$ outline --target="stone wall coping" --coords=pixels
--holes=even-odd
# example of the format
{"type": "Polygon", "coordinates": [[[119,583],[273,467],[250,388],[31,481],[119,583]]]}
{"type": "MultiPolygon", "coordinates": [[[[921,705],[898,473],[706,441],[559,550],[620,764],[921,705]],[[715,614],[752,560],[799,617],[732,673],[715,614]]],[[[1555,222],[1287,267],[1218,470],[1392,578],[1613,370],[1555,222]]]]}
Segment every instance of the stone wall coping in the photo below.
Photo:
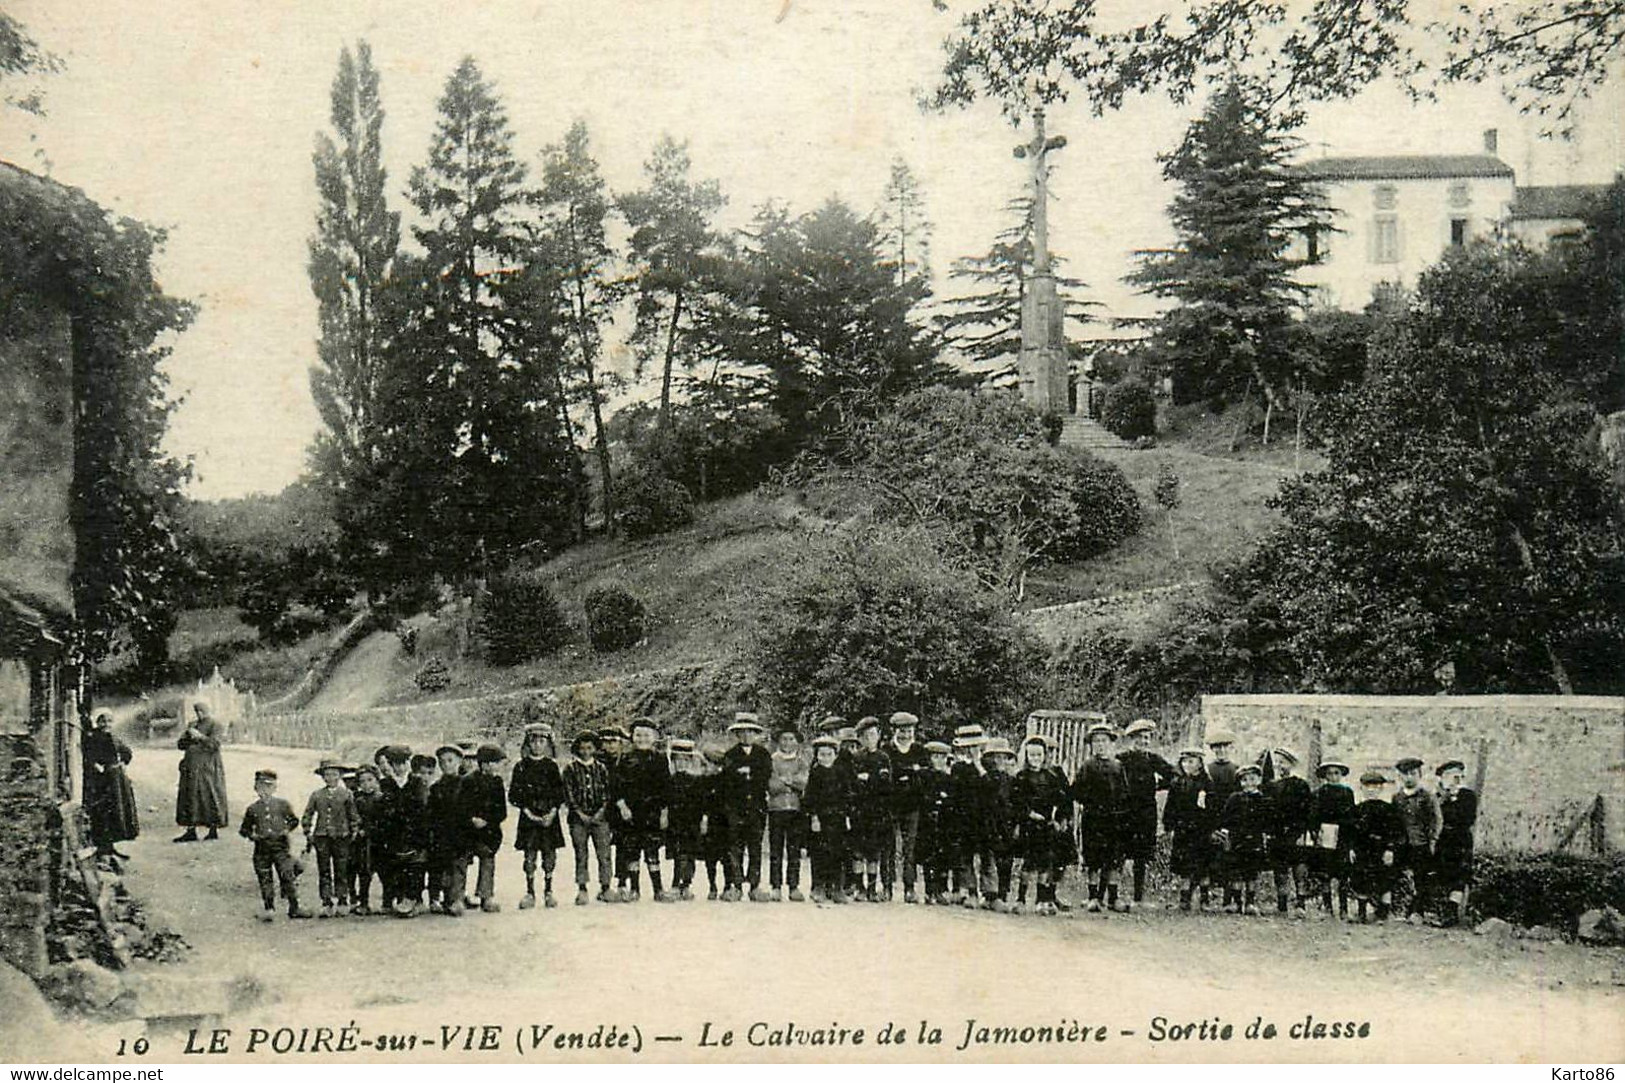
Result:
{"type": "Polygon", "coordinates": [[[1573,695],[1532,695],[1528,694],[1443,696],[1435,695],[1268,694],[1205,694],[1200,698],[1204,714],[1210,707],[1273,706],[1315,708],[1392,708],[1396,707],[1462,709],[1479,709],[1490,707],[1560,710],[1615,711],[1625,718],[1625,696],[1573,695]]]}

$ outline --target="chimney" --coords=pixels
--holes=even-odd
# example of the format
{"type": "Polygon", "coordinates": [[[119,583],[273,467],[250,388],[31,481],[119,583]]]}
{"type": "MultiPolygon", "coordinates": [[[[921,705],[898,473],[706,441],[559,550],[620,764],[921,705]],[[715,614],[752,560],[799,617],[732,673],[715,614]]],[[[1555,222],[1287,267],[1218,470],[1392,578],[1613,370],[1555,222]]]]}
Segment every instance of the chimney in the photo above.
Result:
{"type": "Polygon", "coordinates": [[[1484,151],[1487,155],[1494,156],[1498,156],[1498,130],[1494,128],[1484,129],[1483,136],[1483,141],[1484,151]]]}

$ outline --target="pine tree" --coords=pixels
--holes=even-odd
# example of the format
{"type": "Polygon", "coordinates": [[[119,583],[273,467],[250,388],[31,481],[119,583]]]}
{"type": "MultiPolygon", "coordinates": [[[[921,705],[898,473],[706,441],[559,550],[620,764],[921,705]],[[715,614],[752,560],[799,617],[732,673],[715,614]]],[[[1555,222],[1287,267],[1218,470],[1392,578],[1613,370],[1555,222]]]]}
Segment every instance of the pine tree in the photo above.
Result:
{"type": "MultiPolygon", "coordinates": [[[[943,297],[934,324],[949,345],[973,364],[984,383],[997,383],[1014,377],[1015,363],[1021,347],[1021,308],[1032,266],[1033,207],[1030,195],[1012,199],[1006,207],[1016,221],[998,233],[986,254],[954,260],[947,279],[972,291],[943,297]]],[[[1057,274],[1055,278],[1067,319],[1075,327],[1087,323],[1095,304],[1078,297],[1088,287],[1082,280],[1057,274]]],[[[1065,259],[1051,254],[1052,270],[1058,269],[1065,259]]]]}
{"type": "Polygon", "coordinates": [[[591,421],[601,489],[601,510],[605,523],[614,515],[613,476],[605,413],[607,375],[601,363],[603,326],[612,320],[613,310],[624,295],[624,287],[610,276],[615,256],[607,238],[606,221],[611,209],[606,187],[590,150],[588,129],[582,120],[571,125],[562,143],[547,147],[543,153],[543,182],[536,199],[545,219],[536,237],[545,259],[557,273],[568,346],[566,366],[575,378],[566,390],[572,401],[585,401],[591,421]]]}
{"type": "Polygon", "coordinates": [[[465,58],[446,84],[427,164],[412,171],[409,195],[424,224],[412,231],[425,252],[416,269],[411,332],[402,348],[403,389],[414,408],[398,417],[398,425],[417,430],[409,438],[417,453],[428,458],[414,505],[424,531],[435,537],[439,566],[451,572],[482,573],[526,548],[556,546],[572,538],[579,471],[572,446],[559,422],[554,374],[548,370],[544,322],[539,329],[528,306],[531,294],[523,288],[533,251],[525,166],[515,157],[506,112],[472,58],[465,58]]]}
{"type": "Polygon", "coordinates": [[[912,171],[902,157],[897,157],[893,162],[878,217],[885,252],[895,271],[899,286],[918,278],[930,282],[929,243],[933,228],[926,213],[924,195],[912,171]]]}
{"type": "Polygon", "coordinates": [[[1176,399],[1223,401],[1258,386],[1273,409],[1292,380],[1292,325],[1309,289],[1294,279],[1287,253],[1294,236],[1308,228],[1329,229],[1330,210],[1315,183],[1291,165],[1298,143],[1289,134],[1296,118],[1275,115],[1255,87],[1234,81],[1214,96],[1201,118],[1192,123],[1178,149],[1162,158],[1164,175],[1180,187],[1169,211],[1178,239],[1175,249],[1141,252],[1142,267],[1128,278],[1151,294],[1176,302],[1159,320],[1154,338],[1172,361],[1176,399]]]}
{"type": "Polygon", "coordinates": [[[342,499],[378,452],[376,407],[385,330],[379,323],[379,295],[390,273],[399,243],[399,215],[387,208],[381,136],[384,114],[369,45],[362,40],[354,52],[343,48],[332,89],[330,118],[334,135],[319,134],[313,159],[320,202],[315,233],[309,244],[309,274],[318,305],[318,363],[310,372],[311,391],[323,423],[313,455],[317,473],[342,499]]]}
{"type": "Polygon", "coordinates": [[[636,324],[632,339],[642,367],[658,357],[661,376],[659,427],[663,433],[670,425],[673,372],[680,355],[692,364],[691,333],[702,306],[701,296],[713,288],[707,280],[716,278],[721,255],[713,220],[726,201],[716,180],[692,181],[687,146],[665,135],[644,167],[648,182],[642,190],[621,196],[617,203],[632,230],[630,244],[637,294],[636,324]]]}

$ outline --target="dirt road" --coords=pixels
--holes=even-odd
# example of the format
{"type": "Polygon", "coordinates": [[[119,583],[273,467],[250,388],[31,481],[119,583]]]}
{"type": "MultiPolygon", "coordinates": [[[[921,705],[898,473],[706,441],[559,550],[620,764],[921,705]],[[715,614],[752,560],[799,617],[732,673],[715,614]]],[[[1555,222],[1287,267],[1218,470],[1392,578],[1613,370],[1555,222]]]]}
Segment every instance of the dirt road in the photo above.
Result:
{"type": "MultiPolygon", "coordinates": [[[[1562,944],[1498,943],[1466,932],[1146,912],[1129,915],[1041,918],[927,907],[789,904],[570,905],[571,855],[560,853],[560,909],[516,910],[522,884],[519,856],[509,848],[499,858],[500,914],[399,919],[376,917],[259,924],[248,846],[232,832],[216,844],[172,845],[167,824],[173,806],[174,754],[140,749],[133,770],[147,834],[133,844],[128,885],[197,949],[179,971],[233,981],[260,1001],[229,1020],[237,1059],[249,1027],[360,1027],[364,1036],[417,1035],[417,1048],[387,1055],[417,1059],[809,1058],[811,1046],[752,1043],[845,1031],[843,1044],[817,1046],[819,1059],[1285,1060],[1454,1060],[1617,1061],[1625,1057],[1625,953],[1562,944]],[[552,1048],[560,1031],[603,1035],[599,1025],[635,1030],[643,1051],[552,1048]],[[470,1030],[455,1031],[451,1050],[425,1045],[441,1028],[500,1024],[495,1051],[465,1049],[470,1030]],[[1293,1039],[1290,1030],[1311,1015],[1316,1022],[1369,1023],[1368,1037],[1293,1039]],[[1233,1026],[1230,1039],[1166,1038],[1173,1025],[1233,1026]],[[1273,1040],[1244,1036],[1258,1017],[1279,1028],[1273,1040]],[[903,1027],[904,1044],[875,1044],[887,1022],[903,1027]],[[941,1030],[941,1045],[919,1046],[921,1021],[941,1030]],[[1023,1034],[1025,1026],[1060,1028],[1059,1042],[1023,1034]],[[542,1049],[521,1048],[533,1025],[546,1030],[542,1049]]],[[[297,809],[314,785],[315,752],[230,748],[225,755],[234,817],[250,797],[252,769],[274,765],[297,809]]]]}

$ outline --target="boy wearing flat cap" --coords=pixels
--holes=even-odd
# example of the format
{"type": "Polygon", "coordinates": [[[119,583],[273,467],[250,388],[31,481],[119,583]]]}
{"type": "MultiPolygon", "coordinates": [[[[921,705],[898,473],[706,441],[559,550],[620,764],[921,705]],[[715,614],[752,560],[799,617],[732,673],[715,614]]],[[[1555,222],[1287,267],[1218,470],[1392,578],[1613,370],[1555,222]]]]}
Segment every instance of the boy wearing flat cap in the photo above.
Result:
{"type": "Polygon", "coordinates": [[[608,901],[624,902],[630,899],[630,871],[637,866],[637,855],[632,854],[624,835],[622,820],[618,812],[620,780],[619,773],[630,743],[630,733],[619,726],[612,725],[600,729],[597,734],[599,760],[608,774],[610,807],[609,824],[615,891],[608,901]]]}
{"type": "Polygon", "coordinates": [[[1297,774],[1298,757],[1286,748],[1275,748],[1269,755],[1277,775],[1264,786],[1273,815],[1270,843],[1269,863],[1276,893],[1277,913],[1285,915],[1288,911],[1290,896],[1294,915],[1300,919],[1306,916],[1308,837],[1311,831],[1314,796],[1308,781],[1297,774]]]}
{"type": "Polygon", "coordinates": [[[1439,786],[1439,805],[1442,823],[1435,850],[1433,891],[1440,896],[1440,923],[1445,926],[1459,925],[1464,918],[1465,892],[1471,880],[1473,868],[1474,832],[1477,810],[1477,796],[1472,789],[1464,787],[1465,764],[1460,760],[1451,759],[1439,764],[1436,770],[1439,786]]]}
{"type": "Polygon", "coordinates": [[[812,901],[840,904],[847,901],[844,882],[847,862],[846,840],[851,808],[851,777],[838,763],[839,741],[833,734],[822,734],[812,741],[814,761],[810,767],[801,803],[807,822],[812,879],[812,901]]]}
{"type": "Polygon", "coordinates": [[[994,883],[991,892],[984,886],[984,907],[1002,913],[1009,911],[1018,825],[1015,817],[1012,797],[1017,761],[1016,753],[1006,738],[990,738],[981,751],[984,793],[983,804],[986,811],[988,835],[985,850],[993,865],[994,883]]]}
{"type": "Polygon", "coordinates": [[[881,876],[885,886],[885,899],[891,900],[900,878],[906,903],[918,903],[918,870],[917,847],[923,777],[929,769],[929,759],[922,745],[917,741],[919,720],[914,714],[899,710],[890,716],[891,737],[886,750],[892,766],[891,806],[895,839],[883,849],[881,876]]]}
{"type": "Polygon", "coordinates": [[[942,741],[929,741],[925,747],[931,767],[923,779],[922,806],[918,846],[925,879],[925,903],[947,905],[949,875],[960,863],[957,845],[956,826],[952,820],[954,790],[950,764],[951,747],[942,741]]]}
{"type": "Polygon", "coordinates": [[[476,753],[477,770],[465,780],[465,797],[472,849],[478,864],[476,891],[482,913],[495,913],[500,911],[494,888],[496,858],[501,849],[503,823],[506,819],[508,805],[501,767],[506,755],[498,745],[481,744],[476,753]]]}
{"type": "Polygon", "coordinates": [[[245,811],[239,834],[253,843],[253,865],[263,904],[260,920],[268,923],[274,919],[276,888],[279,881],[282,896],[287,901],[289,919],[307,919],[314,915],[300,905],[296,888],[301,866],[293,857],[288,835],[299,826],[300,821],[287,801],[276,795],[277,773],[271,770],[258,770],[255,775],[254,789],[258,797],[245,811]]]}
{"type": "Polygon", "coordinates": [[[1123,737],[1131,746],[1118,754],[1117,758],[1122,767],[1126,784],[1126,806],[1123,822],[1123,856],[1133,864],[1132,906],[1143,905],[1147,873],[1155,857],[1158,821],[1157,792],[1168,788],[1178,773],[1176,767],[1150,748],[1157,728],[1151,720],[1142,718],[1134,721],[1124,728],[1123,737]]]}
{"type": "Polygon", "coordinates": [[[1358,901],[1358,919],[1363,925],[1368,919],[1368,906],[1373,909],[1378,922],[1387,921],[1397,872],[1396,857],[1405,842],[1405,827],[1398,811],[1384,794],[1388,780],[1380,770],[1371,769],[1361,775],[1362,799],[1355,808],[1348,832],[1351,861],[1351,889],[1358,901]]]}
{"type": "Polygon", "coordinates": [[[640,858],[649,875],[652,895],[656,902],[671,902],[674,898],[664,889],[661,867],[661,848],[669,821],[670,769],[667,758],[655,748],[660,736],[659,726],[652,719],[641,717],[634,720],[631,729],[633,748],[626,755],[616,773],[616,811],[619,815],[620,845],[628,855],[625,878],[627,892],[622,901],[637,902],[642,898],[638,864],[640,858]]]}
{"type": "MultiPolygon", "coordinates": [[[[1207,740],[1210,754],[1207,764],[1207,770],[1210,782],[1210,797],[1221,816],[1231,796],[1240,791],[1237,763],[1230,759],[1236,738],[1227,731],[1217,730],[1208,735],[1207,740]]],[[[1233,888],[1226,879],[1223,889],[1223,904],[1227,907],[1235,906],[1239,910],[1241,901],[1235,896],[1233,888]]]]}
{"type": "Polygon", "coordinates": [[[460,745],[449,743],[437,747],[435,755],[440,773],[429,789],[427,807],[430,840],[428,850],[430,911],[455,917],[463,915],[468,866],[472,853],[471,827],[465,805],[468,788],[463,770],[465,755],[460,745]]]}
{"type": "Polygon", "coordinates": [[[321,903],[320,918],[330,918],[349,911],[350,855],[351,841],[358,829],[354,794],[341,783],[345,767],[336,760],[324,758],[315,772],[323,781],[323,785],[310,794],[302,822],[307,852],[315,850],[321,903]]]}
{"type": "Polygon", "coordinates": [[[1079,767],[1071,788],[1081,828],[1081,861],[1095,879],[1088,887],[1088,910],[1096,914],[1105,908],[1115,911],[1126,909],[1120,901],[1117,880],[1122,860],[1123,821],[1128,810],[1128,788],[1123,766],[1114,756],[1117,734],[1111,726],[1099,722],[1089,727],[1086,736],[1090,754],[1079,767]]]}
{"type": "Polygon", "coordinates": [[[1397,876],[1406,901],[1406,918],[1421,912],[1424,893],[1430,885],[1433,854],[1442,825],[1440,810],[1434,795],[1421,785],[1423,761],[1414,757],[1405,757],[1395,764],[1401,784],[1392,801],[1405,827],[1405,841],[1396,855],[1397,876]]]}
{"type": "Polygon", "coordinates": [[[562,774],[556,761],[553,727],[545,722],[533,722],[524,727],[520,758],[515,765],[509,782],[508,800],[516,810],[515,849],[521,851],[527,889],[518,906],[523,911],[536,906],[535,874],[540,863],[544,875],[544,906],[550,909],[557,906],[552,887],[558,852],[565,842],[559,813],[566,802],[562,774]]]}
{"type": "Polygon", "coordinates": [[[730,886],[724,897],[728,901],[739,901],[748,886],[750,901],[769,902],[772,896],[761,888],[763,837],[766,825],[767,788],[772,772],[771,755],[758,743],[764,730],[756,713],[738,712],[728,730],[736,742],[724,755],[719,776],[718,795],[729,841],[728,864],[730,886]]]}

